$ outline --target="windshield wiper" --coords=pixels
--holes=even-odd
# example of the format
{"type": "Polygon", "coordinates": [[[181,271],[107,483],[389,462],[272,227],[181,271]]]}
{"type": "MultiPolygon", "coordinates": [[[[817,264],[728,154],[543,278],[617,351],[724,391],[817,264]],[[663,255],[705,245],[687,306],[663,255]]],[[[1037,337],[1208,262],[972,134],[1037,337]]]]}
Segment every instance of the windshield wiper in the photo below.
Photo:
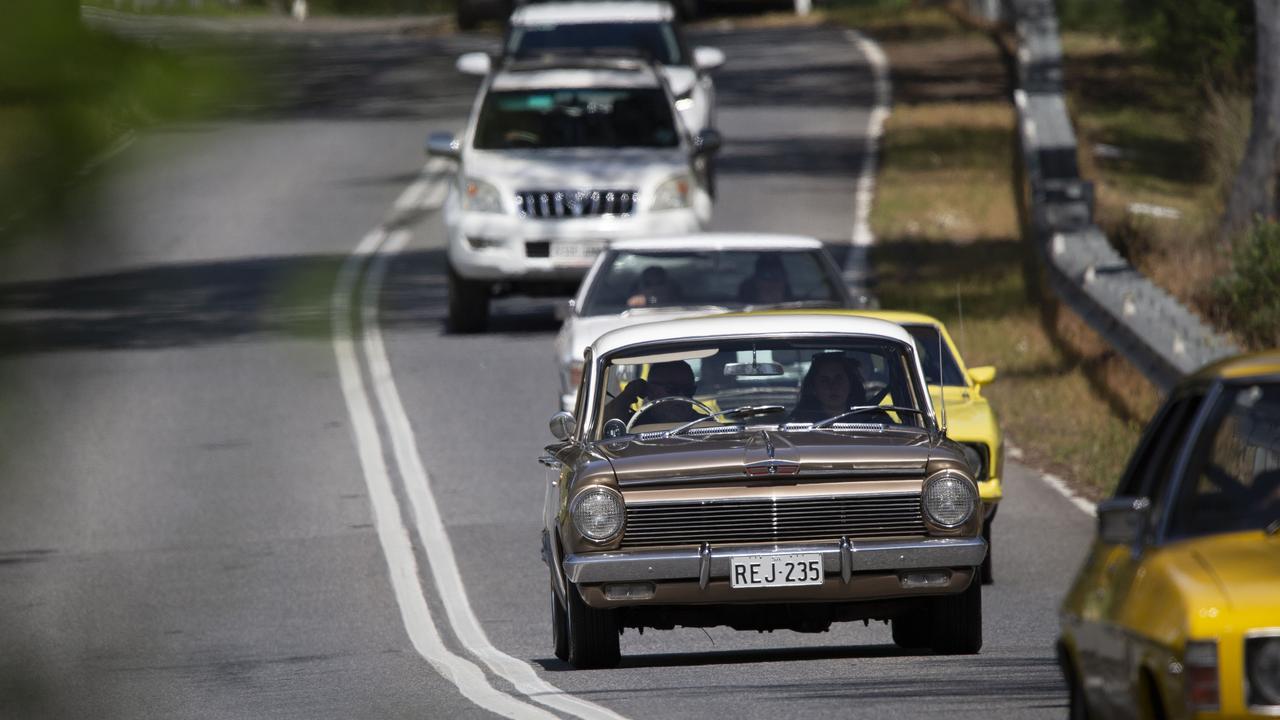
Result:
{"type": "Polygon", "coordinates": [[[744,406],[699,417],[682,425],[667,431],[663,437],[671,437],[710,419],[721,417],[732,420],[744,419],[757,416],[777,413],[785,411],[785,406],[779,405],[757,405],[753,406],[744,406]]]}
{"type": "Polygon", "coordinates": [[[841,413],[823,420],[812,425],[813,429],[822,428],[829,426],[839,420],[852,415],[876,411],[882,411],[887,412],[891,411],[912,413],[923,416],[926,414],[917,408],[893,405],[867,405],[863,406],[854,406],[841,413]]]}

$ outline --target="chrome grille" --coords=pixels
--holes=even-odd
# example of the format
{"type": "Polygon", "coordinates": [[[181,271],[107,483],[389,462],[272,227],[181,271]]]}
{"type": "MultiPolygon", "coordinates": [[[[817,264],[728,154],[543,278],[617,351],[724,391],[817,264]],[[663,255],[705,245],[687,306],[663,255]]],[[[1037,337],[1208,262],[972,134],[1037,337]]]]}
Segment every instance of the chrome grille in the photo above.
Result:
{"type": "Polygon", "coordinates": [[[628,547],[713,543],[740,543],[836,539],[843,536],[860,539],[923,535],[925,530],[921,514],[919,493],[893,495],[757,499],[705,502],[684,502],[647,505],[629,505],[626,510],[626,527],[621,546],[628,547]]]}
{"type": "Polygon", "coordinates": [[[614,215],[626,216],[632,214],[635,208],[637,197],[636,190],[529,190],[516,192],[517,210],[521,216],[537,218],[566,218],[614,215]]]}

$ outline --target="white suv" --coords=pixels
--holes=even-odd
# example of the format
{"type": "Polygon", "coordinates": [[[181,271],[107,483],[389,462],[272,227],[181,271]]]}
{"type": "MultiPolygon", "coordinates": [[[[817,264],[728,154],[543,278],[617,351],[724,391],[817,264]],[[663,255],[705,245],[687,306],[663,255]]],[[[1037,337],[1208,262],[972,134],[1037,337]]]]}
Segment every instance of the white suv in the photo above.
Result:
{"type": "Polygon", "coordinates": [[[449,328],[455,332],[475,332],[487,326],[489,301],[497,291],[536,294],[569,293],[609,241],[623,237],[683,234],[703,229],[711,219],[711,199],[705,187],[705,160],[720,147],[720,137],[711,129],[692,137],[675,118],[674,99],[661,75],[650,64],[632,60],[581,57],[574,59],[511,61],[485,79],[463,137],[433,132],[428,141],[428,153],[457,160],[457,172],[442,210],[448,236],[449,292],[449,328]]]}
{"type": "MultiPolygon", "coordinates": [[[[528,60],[545,53],[597,51],[607,52],[630,51],[658,63],[674,95],[681,119],[692,134],[715,125],[715,89],[710,72],[725,63],[723,51],[712,47],[689,47],[671,3],[658,1],[606,1],[596,2],[551,2],[519,6],[511,15],[503,45],[503,57],[528,60]]],[[[458,59],[457,68],[465,74],[485,75],[490,71],[491,60],[486,53],[468,53],[458,59]]]]}

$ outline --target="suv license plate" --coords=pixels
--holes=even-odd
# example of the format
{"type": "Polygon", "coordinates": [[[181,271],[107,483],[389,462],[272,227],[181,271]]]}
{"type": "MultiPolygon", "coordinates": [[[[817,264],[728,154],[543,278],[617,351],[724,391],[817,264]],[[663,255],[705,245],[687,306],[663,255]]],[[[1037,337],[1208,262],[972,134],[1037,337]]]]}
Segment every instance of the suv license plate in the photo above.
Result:
{"type": "Polygon", "coordinates": [[[589,241],[587,242],[552,242],[550,246],[550,258],[555,262],[563,264],[573,264],[590,265],[604,248],[604,243],[599,241],[589,241]]]}
{"type": "Polygon", "coordinates": [[[821,585],[824,578],[822,559],[821,554],[786,554],[784,555],[744,556],[731,558],[731,588],[821,585]]]}

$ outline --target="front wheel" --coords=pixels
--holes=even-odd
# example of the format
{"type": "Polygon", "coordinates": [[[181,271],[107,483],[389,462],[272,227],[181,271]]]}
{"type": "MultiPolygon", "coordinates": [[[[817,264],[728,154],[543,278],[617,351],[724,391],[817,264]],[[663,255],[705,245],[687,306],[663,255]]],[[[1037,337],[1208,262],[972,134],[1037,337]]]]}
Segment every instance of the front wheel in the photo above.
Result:
{"type": "Polygon", "coordinates": [[[549,591],[552,614],[552,629],[554,654],[559,660],[567,662],[569,658],[569,642],[567,616],[565,609],[556,594],[554,588],[549,591]]]}
{"type": "Polygon", "coordinates": [[[981,582],[976,571],[966,591],[937,599],[932,614],[932,633],[931,644],[934,651],[940,654],[975,654],[981,649],[983,641],[981,596],[981,582]]]}
{"type": "Polygon", "coordinates": [[[925,613],[913,612],[896,617],[891,620],[892,637],[895,644],[904,649],[916,650],[928,648],[930,644],[929,634],[931,629],[929,616],[925,613]]]}
{"type": "Polygon", "coordinates": [[[578,669],[607,668],[615,667],[620,660],[620,642],[616,611],[596,609],[587,605],[574,585],[567,583],[566,593],[568,662],[578,669]]]}

